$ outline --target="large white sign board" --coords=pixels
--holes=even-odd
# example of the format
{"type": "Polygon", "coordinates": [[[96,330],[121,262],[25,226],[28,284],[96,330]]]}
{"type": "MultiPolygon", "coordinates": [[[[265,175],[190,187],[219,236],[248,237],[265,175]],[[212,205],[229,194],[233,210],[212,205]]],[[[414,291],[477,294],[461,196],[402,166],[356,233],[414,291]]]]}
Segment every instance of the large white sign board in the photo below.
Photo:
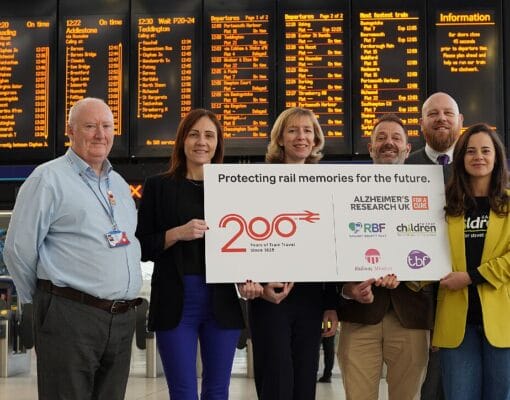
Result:
{"type": "Polygon", "coordinates": [[[249,279],[260,282],[279,281],[359,281],[392,273],[400,280],[438,280],[451,270],[451,265],[444,211],[444,187],[441,167],[420,165],[364,165],[213,164],[205,166],[205,218],[209,228],[206,234],[206,282],[243,282],[249,279]]]}

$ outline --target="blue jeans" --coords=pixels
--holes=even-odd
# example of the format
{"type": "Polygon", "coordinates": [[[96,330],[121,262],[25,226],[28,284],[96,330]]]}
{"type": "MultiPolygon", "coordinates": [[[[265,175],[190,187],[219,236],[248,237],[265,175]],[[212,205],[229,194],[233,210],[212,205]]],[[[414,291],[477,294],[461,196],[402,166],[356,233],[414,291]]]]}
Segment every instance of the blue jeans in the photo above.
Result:
{"type": "Polygon", "coordinates": [[[460,346],[452,349],[444,348],[440,349],[442,378],[446,400],[510,400],[510,348],[497,348],[489,344],[481,326],[467,324],[464,339],[460,346]]]}
{"type": "Polygon", "coordinates": [[[184,304],[182,318],[178,326],[174,329],[162,331],[156,331],[157,342],[163,365],[171,400],[198,400],[197,391],[196,358],[198,338],[200,341],[201,356],[203,369],[201,400],[227,400],[232,366],[236,346],[240,333],[240,329],[225,329],[220,327],[215,320],[212,311],[212,303],[204,276],[198,275],[185,275],[184,280],[184,304]]]}

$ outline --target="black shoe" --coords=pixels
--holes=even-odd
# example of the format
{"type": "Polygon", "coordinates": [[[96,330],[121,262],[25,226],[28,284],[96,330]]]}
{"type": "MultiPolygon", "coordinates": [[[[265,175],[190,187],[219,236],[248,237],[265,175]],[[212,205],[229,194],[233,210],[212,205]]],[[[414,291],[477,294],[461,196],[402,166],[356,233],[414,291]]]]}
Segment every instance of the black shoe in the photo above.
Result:
{"type": "Polygon", "coordinates": [[[320,378],[319,378],[318,382],[325,383],[331,383],[331,377],[323,376],[320,378]]]}

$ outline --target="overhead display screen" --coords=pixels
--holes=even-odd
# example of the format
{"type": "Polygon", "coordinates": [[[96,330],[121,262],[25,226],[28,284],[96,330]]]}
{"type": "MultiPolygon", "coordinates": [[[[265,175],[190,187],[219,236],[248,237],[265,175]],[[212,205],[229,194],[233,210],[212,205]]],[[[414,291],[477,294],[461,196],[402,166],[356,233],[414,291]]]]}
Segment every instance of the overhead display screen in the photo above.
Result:
{"type": "Polygon", "coordinates": [[[197,70],[196,31],[197,18],[192,15],[179,15],[137,16],[135,20],[136,40],[136,66],[135,111],[136,119],[132,127],[136,132],[136,140],[133,151],[136,156],[162,155],[170,155],[170,146],[174,145],[176,131],[180,120],[191,110],[194,99],[193,95],[194,77],[200,72],[197,70]]]}
{"type": "Polygon", "coordinates": [[[202,63],[202,37],[202,2],[198,0],[189,0],[184,3],[174,3],[163,0],[134,0],[132,4],[131,33],[131,66],[132,76],[130,89],[131,95],[131,134],[130,153],[139,157],[168,157],[175,142],[175,136],[180,120],[192,109],[200,105],[201,101],[202,63]]]}
{"type": "Polygon", "coordinates": [[[54,101],[55,39],[55,19],[52,15],[46,17],[14,18],[0,17],[0,156],[3,161],[20,161],[29,159],[40,160],[51,158],[54,154],[54,101]]]}
{"type": "Polygon", "coordinates": [[[128,79],[129,29],[127,7],[125,13],[110,13],[115,6],[105,10],[106,5],[99,2],[96,7],[91,6],[90,13],[83,15],[76,14],[81,8],[74,4],[61,4],[59,40],[61,56],[59,67],[59,91],[60,97],[59,110],[59,151],[63,152],[69,145],[68,137],[64,135],[69,110],[74,103],[84,97],[97,97],[106,101],[113,113],[115,130],[115,139],[111,154],[113,156],[128,156],[128,117],[127,113],[128,99],[128,79]]]}
{"type": "Polygon", "coordinates": [[[353,34],[355,40],[359,42],[359,46],[353,48],[353,111],[354,153],[368,153],[367,146],[375,119],[386,113],[395,113],[403,120],[412,144],[420,139],[419,129],[420,107],[424,91],[425,81],[423,70],[425,63],[425,56],[423,50],[424,37],[421,26],[424,12],[413,8],[400,8],[391,10],[377,10],[365,9],[355,10],[357,28],[353,34]]]}
{"type": "Polygon", "coordinates": [[[486,122],[505,137],[509,148],[510,82],[510,9],[502,0],[385,0],[378,2],[367,0],[191,0],[182,1],[154,0],[12,0],[0,2],[0,164],[42,162],[64,153],[70,144],[66,133],[69,110],[76,101],[86,96],[103,98],[114,114],[115,139],[111,157],[121,162],[138,158],[167,158],[171,153],[180,121],[193,108],[204,107],[216,113],[224,129],[226,156],[239,157],[241,162],[258,161],[265,155],[274,119],[285,109],[297,106],[311,109],[317,116],[325,136],[324,159],[366,160],[372,128],[376,119],[387,113],[395,113],[405,124],[413,151],[424,144],[420,129],[421,106],[427,96],[441,90],[455,98],[464,117],[464,128],[478,122],[486,122]]]}
{"type": "MultiPolygon", "coordinates": [[[[206,66],[205,97],[205,107],[216,113],[224,128],[226,154],[237,155],[264,154],[271,127],[274,94],[273,85],[274,64],[272,46],[272,13],[266,9],[239,11],[206,9],[207,21],[207,37],[210,44],[205,57],[206,66]]],[[[264,2],[260,2],[262,7],[264,2]]]]}
{"type": "Polygon", "coordinates": [[[349,91],[346,87],[346,74],[349,70],[348,46],[346,46],[346,19],[345,7],[339,2],[322,1],[315,4],[316,7],[331,6],[325,11],[317,11],[295,10],[300,5],[293,2],[280,2],[279,16],[283,21],[278,25],[285,27],[280,31],[281,45],[278,50],[278,65],[282,66],[279,71],[279,108],[300,107],[311,109],[317,117],[324,133],[326,141],[324,153],[329,154],[351,154],[351,140],[349,119],[351,114],[346,113],[346,95],[349,91]]]}
{"type": "Polygon", "coordinates": [[[501,67],[502,57],[501,45],[499,40],[500,34],[498,21],[500,13],[495,8],[489,9],[468,9],[464,8],[452,9],[441,9],[441,3],[433,12],[435,30],[432,42],[432,46],[429,67],[432,79],[431,86],[437,91],[447,92],[455,98],[464,117],[464,127],[480,122],[485,122],[498,130],[502,128],[503,122],[502,107],[503,91],[501,67]]]}

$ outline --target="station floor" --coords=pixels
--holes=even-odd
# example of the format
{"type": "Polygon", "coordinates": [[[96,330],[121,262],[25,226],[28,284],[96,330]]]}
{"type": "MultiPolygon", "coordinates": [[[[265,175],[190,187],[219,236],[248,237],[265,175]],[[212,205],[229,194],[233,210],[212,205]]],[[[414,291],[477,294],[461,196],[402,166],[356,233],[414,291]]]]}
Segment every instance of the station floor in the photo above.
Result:
{"type": "MultiPolygon", "coordinates": [[[[156,378],[146,378],[145,361],[145,352],[135,348],[133,352],[130,375],[126,393],[125,400],[169,400],[165,378],[162,374],[156,378]]],[[[37,400],[35,355],[32,350],[31,372],[0,379],[0,399],[23,400],[37,400]]],[[[238,350],[235,358],[230,388],[229,400],[257,400],[253,378],[246,378],[247,364],[246,350],[238,350]]],[[[317,383],[317,389],[316,400],[346,400],[341,381],[339,370],[336,361],[333,371],[332,383],[317,383]]],[[[387,386],[383,378],[381,382],[379,400],[387,400],[387,386]]],[[[321,354],[320,365],[322,369],[323,363],[321,354]]]]}

